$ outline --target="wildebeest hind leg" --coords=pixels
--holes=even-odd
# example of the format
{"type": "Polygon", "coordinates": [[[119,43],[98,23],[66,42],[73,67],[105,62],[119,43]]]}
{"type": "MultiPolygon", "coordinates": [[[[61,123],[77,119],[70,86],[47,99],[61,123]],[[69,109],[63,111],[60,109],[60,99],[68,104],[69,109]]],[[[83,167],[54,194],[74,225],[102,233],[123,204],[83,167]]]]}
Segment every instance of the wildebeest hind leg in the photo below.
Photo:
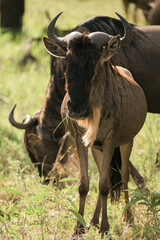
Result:
{"type": "MultiPolygon", "coordinates": [[[[133,141],[130,142],[126,144],[121,146],[120,148],[122,163],[121,171],[121,175],[123,187],[125,199],[125,201],[126,205],[129,201],[128,185],[129,177],[129,160],[133,144],[133,141]]],[[[134,222],[133,217],[130,207],[128,207],[125,213],[125,221],[130,224],[134,222]]]]}
{"type": "Polygon", "coordinates": [[[145,181],[144,179],[133,165],[129,160],[129,167],[130,173],[134,181],[138,188],[139,189],[144,189],[148,190],[145,185],[145,181]]]}

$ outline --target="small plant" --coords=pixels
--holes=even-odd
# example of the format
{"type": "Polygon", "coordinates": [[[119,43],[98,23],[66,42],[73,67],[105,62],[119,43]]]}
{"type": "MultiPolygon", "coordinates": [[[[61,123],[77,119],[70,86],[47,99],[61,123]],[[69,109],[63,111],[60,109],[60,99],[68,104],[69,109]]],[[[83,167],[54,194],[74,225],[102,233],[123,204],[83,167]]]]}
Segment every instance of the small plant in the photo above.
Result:
{"type": "Polygon", "coordinates": [[[14,235],[17,239],[22,239],[18,236],[17,232],[12,230],[10,224],[11,226],[10,222],[11,224],[12,217],[19,217],[20,215],[17,210],[17,206],[18,202],[15,202],[13,206],[11,207],[6,207],[6,209],[4,210],[0,209],[0,223],[2,223],[5,227],[6,232],[10,234],[10,235],[14,235]]]}
{"type": "Polygon", "coordinates": [[[149,226],[151,227],[152,231],[153,231],[158,234],[159,237],[160,235],[160,221],[159,217],[160,207],[160,193],[154,192],[151,193],[148,191],[137,190],[133,192],[131,196],[132,196],[132,200],[127,204],[126,205],[123,211],[123,215],[128,208],[129,207],[135,205],[135,203],[138,203],[138,205],[144,205],[146,208],[146,214],[148,222],[147,221],[146,227],[149,226]]]}

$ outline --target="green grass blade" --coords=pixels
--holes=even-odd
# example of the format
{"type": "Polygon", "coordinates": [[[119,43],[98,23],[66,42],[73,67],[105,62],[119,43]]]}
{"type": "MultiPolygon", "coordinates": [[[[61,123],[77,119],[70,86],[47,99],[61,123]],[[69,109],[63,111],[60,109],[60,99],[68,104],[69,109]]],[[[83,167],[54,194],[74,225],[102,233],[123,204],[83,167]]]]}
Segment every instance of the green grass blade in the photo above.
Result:
{"type": "Polygon", "coordinates": [[[83,217],[77,212],[72,209],[69,209],[69,211],[73,213],[77,219],[84,227],[85,228],[86,227],[86,223],[83,217]]]}
{"type": "Polygon", "coordinates": [[[34,196],[32,196],[30,201],[32,201],[43,198],[44,197],[48,197],[49,195],[49,193],[41,193],[39,194],[38,194],[34,196]]]}
{"type": "Polygon", "coordinates": [[[3,221],[1,222],[6,223],[6,221],[4,217],[0,216],[0,221],[3,221]]]}
{"type": "Polygon", "coordinates": [[[20,195],[22,194],[18,191],[14,189],[4,188],[2,189],[0,189],[1,192],[4,192],[2,191],[7,192],[15,194],[20,195]]]}
{"type": "Polygon", "coordinates": [[[67,198],[67,199],[70,203],[75,211],[78,212],[78,210],[76,205],[71,199],[67,198]]]}
{"type": "Polygon", "coordinates": [[[66,182],[73,181],[77,181],[77,179],[75,178],[64,178],[59,181],[60,182],[66,182]]]}
{"type": "Polygon", "coordinates": [[[12,235],[16,236],[19,240],[21,240],[21,239],[17,234],[16,232],[11,230],[7,227],[6,226],[6,231],[12,235]]]}

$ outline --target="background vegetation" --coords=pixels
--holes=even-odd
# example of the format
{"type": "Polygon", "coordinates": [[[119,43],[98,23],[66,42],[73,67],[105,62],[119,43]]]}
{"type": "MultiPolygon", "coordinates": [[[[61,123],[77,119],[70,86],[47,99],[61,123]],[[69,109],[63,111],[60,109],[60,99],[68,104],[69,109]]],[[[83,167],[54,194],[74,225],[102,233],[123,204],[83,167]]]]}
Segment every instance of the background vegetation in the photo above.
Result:
{"type": "MultiPolygon", "coordinates": [[[[21,34],[10,33],[0,34],[0,146],[0,239],[8,240],[13,239],[38,240],[42,239],[49,240],[53,239],[56,240],[71,239],[76,217],[74,213],[78,204],[78,195],[77,190],[78,180],[72,181],[71,185],[66,183],[66,187],[62,190],[57,189],[50,186],[44,186],[29,158],[25,151],[22,142],[23,131],[15,129],[8,123],[8,114],[13,104],[17,102],[16,119],[21,121],[26,114],[34,115],[32,114],[41,107],[45,94],[45,90],[49,81],[50,75],[50,58],[44,49],[42,42],[33,42],[31,49],[32,53],[38,60],[38,62],[30,62],[24,67],[18,65],[24,54],[26,41],[30,36],[35,37],[41,37],[46,35],[45,31],[48,21],[44,10],[48,10],[51,17],[62,11],[64,12],[57,24],[60,29],[70,29],[93,15],[106,15],[115,17],[114,11],[116,11],[125,16],[121,0],[63,0],[59,1],[51,0],[26,0],[26,8],[25,12],[23,30],[21,34]]],[[[146,184],[151,193],[136,191],[136,187],[131,179],[129,186],[133,201],[133,208],[135,223],[133,227],[129,227],[124,224],[122,213],[125,207],[123,196],[119,204],[112,206],[108,200],[108,212],[111,229],[107,240],[111,235],[113,239],[148,239],[160,239],[160,226],[158,217],[159,203],[160,176],[159,149],[160,138],[159,134],[160,120],[159,114],[148,114],[146,122],[142,130],[135,139],[134,149],[132,153],[131,160],[146,179],[146,184]]],[[[86,207],[85,215],[83,220],[88,223],[91,218],[95,205],[97,194],[97,186],[98,174],[91,157],[90,160],[90,167],[91,185],[86,207]]],[[[98,229],[91,228],[89,232],[82,239],[100,239],[98,229]]],[[[144,19],[141,12],[139,10],[139,24],[145,24],[144,19]]],[[[131,6],[131,12],[133,12],[133,6],[131,6]]],[[[132,16],[130,16],[130,20],[132,23],[132,16]]]]}

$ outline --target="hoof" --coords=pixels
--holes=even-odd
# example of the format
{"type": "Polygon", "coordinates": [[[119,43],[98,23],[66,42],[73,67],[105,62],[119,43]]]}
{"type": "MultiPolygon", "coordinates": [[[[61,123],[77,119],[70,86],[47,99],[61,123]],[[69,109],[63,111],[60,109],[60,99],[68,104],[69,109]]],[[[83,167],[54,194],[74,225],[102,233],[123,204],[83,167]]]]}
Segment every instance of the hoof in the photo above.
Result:
{"type": "Polygon", "coordinates": [[[79,223],[77,223],[74,229],[74,233],[73,233],[72,238],[73,240],[76,236],[80,236],[86,233],[86,231],[83,225],[79,223]]]}
{"type": "Polygon", "coordinates": [[[125,215],[124,219],[126,223],[130,226],[133,226],[134,222],[134,218],[132,213],[131,210],[127,209],[125,213],[125,215]]]}
{"type": "Polygon", "coordinates": [[[109,223],[107,222],[103,222],[105,223],[101,223],[100,230],[101,238],[103,239],[107,234],[108,236],[109,227],[109,223]]]}
{"type": "Polygon", "coordinates": [[[108,238],[107,234],[108,236],[108,231],[106,232],[100,232],[101,236],[101,239],[103,239],[105,238],[106,235],[108,240],[109,239],[111,238],[108,238]]]}
{"type": "Polygon", "coordinates": [[[95,226],[98,230],[100,228],[99,223],[99,221],[92,219],[90,222],[89,227],[88,225],[88,229],[93,226],[94,228],[95,226]]]}

